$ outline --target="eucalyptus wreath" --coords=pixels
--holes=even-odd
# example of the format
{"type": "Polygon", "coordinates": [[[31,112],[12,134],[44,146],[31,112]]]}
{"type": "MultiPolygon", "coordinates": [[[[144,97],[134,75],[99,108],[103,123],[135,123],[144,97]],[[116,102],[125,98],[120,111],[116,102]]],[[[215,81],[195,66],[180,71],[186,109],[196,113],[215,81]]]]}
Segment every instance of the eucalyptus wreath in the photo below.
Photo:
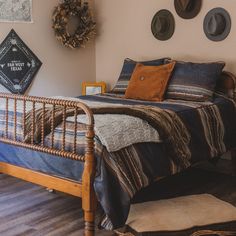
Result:
{"type": "Polygon", "coordinates": [[[63,45],[72,49],[83,47],[85,47],[86,42],[95,35],[95,28],[96,24],[93,20],[91,14],[88,3],[81,0],[65,0],[61,3],[54,9],[52,19],[53,23],[53,27],[56,37],[63,45]],[[68,33],[68,22],[72,16],[77,17],[79,21],[78,26],[73,33],[68,33]]]}

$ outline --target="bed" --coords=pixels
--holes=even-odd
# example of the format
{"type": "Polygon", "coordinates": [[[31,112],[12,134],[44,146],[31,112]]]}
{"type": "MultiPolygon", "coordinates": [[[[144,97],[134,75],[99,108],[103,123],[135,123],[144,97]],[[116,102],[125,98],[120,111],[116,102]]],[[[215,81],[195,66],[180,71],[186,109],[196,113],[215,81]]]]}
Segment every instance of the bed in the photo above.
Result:
{"type": "Polygon", "coordinates": [[[102,205],[105,214],[100,223],[106,229],[116,228],[124,224],[128,214],[131,199],[139,190],[160,178],[176,173],[200,161],[217,157],[227,151],[231,151],[233,163],[236,167],[236,134],[235,89],[236,79],[234,75],[228,72],[223,72],[217,86],[217,96],[213,102],[199,103],[168,100],[163,102],[146,102],[129,99],[124,99],[119,96],[112,94],[89,96],[84,96],[77,99],[71,98],[49,98],[4,94],[0,94],[0,172],[9,175],[82,198],[85,226],[84,231],[86,236],[93,236],[95,227],[94,223],[97,200],[102,205]],[[120,115],[124,115],[138,118],[135,122],[133,128],[143,125],[143,135],[135,132],[136,137],[126,136],[123,141],[121,134],[125,130],[126,122],[122,123],[123,118],[116,120],[120,115]],[[115,132],[112,137],[105,137],[108,131],[105,125],[108,121],[113,124],[112,129],[116,130],[117,126],[121,126],[121,130],[115,132]],[[179,120],[179,116],[184,123],[191,135],[191,141],[179,120]],[[167,115],[169,122],[165,127],[159,125],[167,115]],[[144,134],[147,129],[147,122],[152,129],[148,134],[144,134]],[[213,126],[204,128],[203,120],[213,126]],[[94,119],[101,125],[94,128],[94,119]],[[207,116],[209,110],[216,115],[207,116]],[[221,116],[222,121],[218,122],[217,114],[221,116]],[[159,118],[155,120],[149,113],[153,114],[159,118]],[[130,138],[134,139],[133,143],[127,143],[130,138]],[[165,110],[172,112],[163,113],[159,110],[165,110]],[[173,131],[173,137],[169,134],[173,131]],[[115,145],[119,140],[119,146],[115,145]],[[145,125],[141,120],[145,120],[145,125]],[[159,133],[154,132],[159,129],[159,133]]]}

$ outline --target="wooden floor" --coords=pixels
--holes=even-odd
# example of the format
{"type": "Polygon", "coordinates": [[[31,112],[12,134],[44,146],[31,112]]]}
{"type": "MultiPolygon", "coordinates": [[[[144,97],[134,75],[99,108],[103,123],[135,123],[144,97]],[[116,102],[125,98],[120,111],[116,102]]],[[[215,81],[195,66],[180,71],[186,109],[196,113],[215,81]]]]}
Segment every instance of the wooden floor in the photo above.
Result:
{"type": "MultiPolygon", "coordinates": [[[[50,193],[42,187],[26,182],[20,180],[15,178],[0,174],[0,235],[3,236],[42,236],[83,236],[83,220],[81,206],[81,199],[59,193],[50,193]]],[[[110,232],[98,231],[97,236],[109,236],[114,234],[110,232]]]]}
{"type": "MultiPolygon", "coordinates": [[[[36,236],[40,235],[45,236],[83,236],[83,220],[82,216],[81,203],[80,199],[59,193],[50,193],[43,188],[5,175],[0,174],[0,236],[14,236],[18,235],[27,236],[36,236]]],[[[155,187],[155,193],[149,188],[146,192],[142,192],[136,197],[135,202],[148,196],[147,200],[151,200],[174,196],[206,192],[209,192],[221,198],[230,202],[236,206],[236,179],[227,175],[221,174],[207,170],[199,169],[195,168],[177,176],[166,180],[160,181],[155,187]]],[[[106,232],[98,230],[96,236],[108,236],[115,235],[111,232],[106,232]]],[[[229,167],[230,162],[226,161],[229,167]]],[[[210,169],[215,169],[211,167],[210,169]]]]}

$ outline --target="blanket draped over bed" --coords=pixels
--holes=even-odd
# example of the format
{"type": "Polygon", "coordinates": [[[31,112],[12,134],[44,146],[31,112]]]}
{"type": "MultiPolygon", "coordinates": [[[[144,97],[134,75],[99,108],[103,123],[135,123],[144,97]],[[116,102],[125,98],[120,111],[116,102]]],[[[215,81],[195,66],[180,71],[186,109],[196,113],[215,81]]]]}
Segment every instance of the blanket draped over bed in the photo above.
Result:
{"type": "MultiPolygon", "coordinates": [[[[161,139],[169,151],[169,155],[173,160],[177,164],[184,168],[190,167],[190,162],[191,154],[188,145],[190,141],[190,136],[186,128],[183,123],[177,115],[173,112],[165,109],[161,109],[157,107],[138,105],[131,106],[127,106],[123,105],[118,107],[106,107],[92,108],[93,114],[125,114],[131,116],[138,117],[146,121],[153,127],[157,130],[159,134],[161,139]]],[[[37,121],[35,129],[34,138],[34,142],[40,142],[42,129],[41,128],[42,118],[44,117],[45,121],[44,129],[45,136],[50,133],[51,129],[52,115],[52,108],[46,108],[43,110],[42,108],[36,110],[35,114],[35,118],[37,121]],[[45,113],[43,117],[43,112],[45,113]]],[[[25,124],[26,129],[25,142],[30,142],[31,132],[32,112],[28,112],[26,115],[25,124]]],[[[56,106],[54,111],[54,121],[56,127],[62,122],[63,116],[63,111],[62,107],[56,106]]],[[[74,109],[68,109],[66,112],[66,117],[74,115],[74,109]]]]}
{"type": "MultiPolygon", "coordinates": [[[[124,99],[112,94],[95,96],[85,96],[73,100],[78,101],[82,101],[91,107],[95,117],[105,114],[109,120],[109,115],[115,118],[114,114],[121,115],[127,115],[134,118],[138,118],[147,123],[149,126],[157,131],[160,137],[148,142],[132,143],[116,151],[110,151],[103,145],[98,134],[95,138],[95,155],[97,162],[97,172],[94,184],[95,191],[98,199],[104,211],[105,216],[101,222],[102,226],[107,229],[117,228],[124,225],[127,218],[131,201],[134,196],[138,191],[152,183],[158,177],[174,174],[199,161],[208,159],[219,156],[226,152],[229,148],[236,147],[236,111],[234,102],[229,99],[219,96],[212,102],[203,103],[199,102],[189,102],[173,100],[168,100],[161,102],[147,102],[124,99]]],[[[59,147],[62,142],[62,113],[60,107],[55,107],[55,137],[54,144],[59,147]]],[[[66,121],[66,147],[69,151],[72,145],[74,130],[73,122],[68,117],[66,121]]],[[[50,125],[52,111],[46,107],[44,116],[47,123],[45,133],[45,145],[50,141],[51,123],[50,125]]],[[[31,121],[31,109],[27,107],[26,135],[24,139],[27,143],[30,139],[31,121]]],[[[84,130],[78,133],[78,152],[83,151],[84,143],[84,130]]],[[[41,126],[35,127],[34,142],[40,142],[41,136],[41,126]]],[[[36,109],[35,116],[39,125],[42,118],[42,110],[36,109]]],[[[14,118],[9,112],[9,138],[12,132],[10,120],[14,124],[14,118]]],[[[22,140],[22,132],[20,123],[17,132],[18,138],[22,140]]],[[[0,116],[5,116],[4,105],[0,104],[0,116]]],[[[74,112],[68,108],[66,112],[66,116],[74,115],[74,112]]],[[[0,131],[4,135],[5,124],[0,124],[0,131]]],[[[18,111],[19,118],[22,111],[18,111]]],[[[113,130],[111,126],[110,130],[112,135],[113,130]]],[[[37,163],[37,158],[32,162],[37,163]]],[[[82,122],[78,117],[78,122],[82,122]]]]}

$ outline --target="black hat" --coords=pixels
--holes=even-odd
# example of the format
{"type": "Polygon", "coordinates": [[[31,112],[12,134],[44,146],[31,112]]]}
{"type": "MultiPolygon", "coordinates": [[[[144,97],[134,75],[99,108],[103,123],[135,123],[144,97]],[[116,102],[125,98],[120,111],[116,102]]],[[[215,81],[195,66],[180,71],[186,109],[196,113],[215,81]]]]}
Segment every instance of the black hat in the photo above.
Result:
{"type": "Polygon", "coordinates": [[[151,27],[152,32],[154,36],[155,37],[160,40],[165,41],[163,40],[167,40],[172,37],[175,27],[175,21],[173,16],[171,12],[165,9],[162,9],[155,14],[152,20],[151,27]]]}
{"type": "Polygon", "coordinates": [[[201,10],[202,0],[175,0],[174,3],[177,14],[182,18],[186,19],[190,19],[195,17],[200,11],[201,10]]]}
{"type": "Polygon", "coordinates": [[[210,10],[205,17],[204,22],[204,26],[203,24],[205,35],[206,33],[207,38],[213,41],[219,41],[223,40],[227,37],[230,32],[231,28],[231,19],[229,14],[225,9],[221,8],[215,8],[211,10],[210,10]]]}

